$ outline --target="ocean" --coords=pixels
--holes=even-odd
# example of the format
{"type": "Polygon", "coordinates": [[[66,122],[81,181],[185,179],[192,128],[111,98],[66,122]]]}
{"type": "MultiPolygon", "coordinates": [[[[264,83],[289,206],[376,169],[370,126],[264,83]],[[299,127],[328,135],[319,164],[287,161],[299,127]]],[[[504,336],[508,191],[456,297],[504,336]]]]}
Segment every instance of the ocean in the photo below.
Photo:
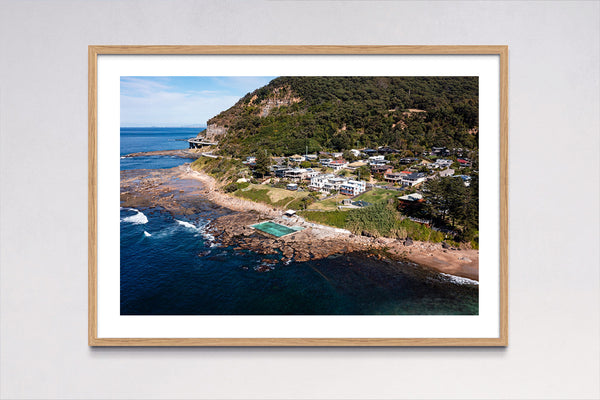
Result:
{"type": "Polygon", "coordinates": [[[163,150],[176,150],[189,148],[186,140],[196,135],[205,128],[153,128],[121,128],[120,133],[120,152],[121,158],[120,166],[121,170],[140,169],[160,169],[176,167],[190,161],[178,157],[168,156],[148,156],[125,158],[123,156],[134,153],[163,150]]]}
{"type": "MultiPolygon", "coordinates": [[[[219,245],[206,229],[213,219],[233,212],[202,199],[194,203],[195,213],[191,215],[176,215],[157,207],[122,208],[120,227],[120,310],[123,315],[478,315],[478,285],[470,280],[437,273],[414,264],[379,260],[362,253],[339,254],[321,260],[305,262],[273,263],[269,261],[282,256],[265,256],[248,251],[219,245]]],[[[142,151],[185,149],[188,143],[178,140],[195,136],[200,129],[180,128],[121,128],[121,156],[142,151]]],[[[121,170],[172,168],[190,161],[184,159],[160,156],[121,159],[121,170]]]]}

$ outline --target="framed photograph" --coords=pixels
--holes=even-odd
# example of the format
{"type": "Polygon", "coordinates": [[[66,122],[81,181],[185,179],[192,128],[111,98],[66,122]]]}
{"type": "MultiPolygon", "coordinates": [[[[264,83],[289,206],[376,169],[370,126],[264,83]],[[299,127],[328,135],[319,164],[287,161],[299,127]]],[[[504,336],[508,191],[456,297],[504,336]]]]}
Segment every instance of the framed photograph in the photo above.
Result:
{"type": "Polygon", "coordinates": [[[507,346],[508,337],[508,46],[89,46],[89,346],[507,346]]]}

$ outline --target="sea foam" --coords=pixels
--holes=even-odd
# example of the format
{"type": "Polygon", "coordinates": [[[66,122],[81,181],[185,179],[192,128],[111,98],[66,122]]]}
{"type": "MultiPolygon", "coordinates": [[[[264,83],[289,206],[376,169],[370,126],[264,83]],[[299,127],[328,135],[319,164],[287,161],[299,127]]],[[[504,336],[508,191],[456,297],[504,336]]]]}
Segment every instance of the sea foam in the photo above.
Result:
{"type": "Polygon", "coordinates": [[[457,284],[464,285],[479,285],[478,281],[462,277],[444,273],[440,273],[444,278],[444,280],[447,280],[457,284]]]}
{"type": "Polygon", "coordinates": [[[147,237],[151,237],[152,235],[146,231],[144,231],[144,236],[147,237]]]}
{"type": "Polygon", "coordinates": [[[215,239],[214,236],[206,231],[208,225],[208,221],[199,226],[193,224],[188,222],[175,219],[178,224],[186,228],[191,229],[195,231],[203,237],[206,241],[210,243],[210,247],[214,247],[217,245],[214,243],[215,239]]]}
{"type": "Polygon", "coordinates": [[[198,231],[198,228],[194,225],[191,223],[185,221],[177,220],[178,219],[174,220],[180,225],[184,226],[184,227],[198,231]]]}
{"type": "Polygon", "coordinates": [[[128,208],[126,209],[132,211],[136,212],[136,214],[131,216],[126,217],[121,219],[121,222],[127,222],[135,224],[145,224],[148,222],[148,218],[143,213],[136,209],[132,208],[128,208]]]}

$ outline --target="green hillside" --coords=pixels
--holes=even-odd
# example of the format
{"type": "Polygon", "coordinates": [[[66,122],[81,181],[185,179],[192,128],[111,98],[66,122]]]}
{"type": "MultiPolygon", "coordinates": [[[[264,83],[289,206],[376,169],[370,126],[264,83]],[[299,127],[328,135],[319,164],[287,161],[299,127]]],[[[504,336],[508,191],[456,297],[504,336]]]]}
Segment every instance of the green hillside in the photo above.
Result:
{"type": "Polygon", "coordinates": [[[279,77],[264,86],[245,96],[234,106],[211,119],[207,123],[227,128],[227,134],[219,138],[221,152],[235,156],[244,156],[265,148],[275,155],[288,155],[305,152],[307,145],[309,152],[324,150],[340,151],[357,147],[388,146],[402,150],[419,151],[433,146],[460,147],[471,150],[478,149],[478,77],[279,77]]]}

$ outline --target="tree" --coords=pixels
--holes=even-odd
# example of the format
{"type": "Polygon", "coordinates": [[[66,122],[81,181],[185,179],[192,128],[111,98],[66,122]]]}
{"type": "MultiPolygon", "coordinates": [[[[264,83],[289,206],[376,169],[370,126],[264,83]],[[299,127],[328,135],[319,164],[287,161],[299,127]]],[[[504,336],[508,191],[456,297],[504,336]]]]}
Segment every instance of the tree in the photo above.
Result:
{"type": "Polygon", "coordinates": [[[371,177],[371,175],[370,168],[367,166],[362,166],[357,169],[357,174],[360,178],[361,180],[370,181],[371,177]]]}
{"type": "Polygon", "coordinates": [[[259,151],[256,156],[256,165],[254,170],[256,174],[261,176],[261,179],[266,174],[270,171],[269,170],[271,160],[266,150],[262,151],[259,151]]]}
{"type": "Polygon", "coordinates": [[[348,150],[344,150],[343,153],[343,158],[348,161],[351,162],[356,161],[357,157],[351,152],[348,150]]]}
{"type": "Polygon", "coordinates": [[[443,177],[428,182],[423,189],[423,196],[427,203],[430,207],[430,211],[433,216],[439,216],[444,222],[448,217],[453,227],[455,222],[460,219],[463,203],[465,196],[466,188],[460,178],[450,177],[443,177]]]}

